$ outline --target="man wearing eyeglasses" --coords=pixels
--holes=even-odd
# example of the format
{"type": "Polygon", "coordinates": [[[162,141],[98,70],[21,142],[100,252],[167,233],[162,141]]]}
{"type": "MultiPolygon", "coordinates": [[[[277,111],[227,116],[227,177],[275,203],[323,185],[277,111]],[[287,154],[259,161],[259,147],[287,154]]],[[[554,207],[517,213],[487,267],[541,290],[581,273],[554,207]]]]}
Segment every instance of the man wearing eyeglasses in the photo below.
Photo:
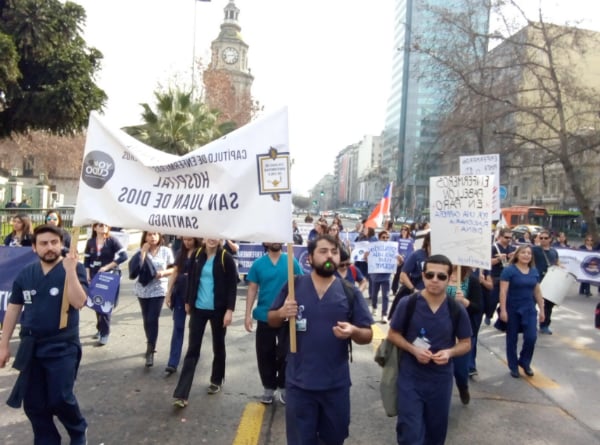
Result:
{"type": "MultiPolygon", "coordinates": [[[[557,250],[551,247],[551,239],[550,232],[545,229],[540,231],[537,238],[540,244],[532,247],[535,265],[540,275],[540,282],[544,278],[550,266],[556,265],[560,266],[559,257],[557,250]]],[[[549,327],[551,322],[551,318],[553,307],[556,305],[551,301],[544,299],[544,312],[545,316],[544,321],[540,323],[540,333],[543,334],[552,335],[552,332],[549,327]]]]}
{"type": "Polygon", "coordinates": [[[425,260],[422,272],[425,288],[417,294],[411,314],[409,306],[412,296],[401,299],[391,319],[387,339],[404,351],[400,359],[399,367],[397,435],[397,443],[402,445],[417,444],[443,444],[446,437],[454,375],[452,358],[466,354],[470,349],[471,326],[466,309],[447,297],[447,288],[452,269],[452,265],[449,259],[442,255],[433,255],[425,260]]]}
{"type": "Polygon", "coordinates": [[[491,275],[493,282],[493,288],[490,293],[489,298],[485,305],[485,317],[484,321],[486,325],[490,325],[491,319],[499,303],[500,281],[500,276],[504,268],[512,257],[516,248],[511,244],[512,240],[512,231],[508,228],[501,229],[497,238],[492,246],[491,271],[491,275]]]}

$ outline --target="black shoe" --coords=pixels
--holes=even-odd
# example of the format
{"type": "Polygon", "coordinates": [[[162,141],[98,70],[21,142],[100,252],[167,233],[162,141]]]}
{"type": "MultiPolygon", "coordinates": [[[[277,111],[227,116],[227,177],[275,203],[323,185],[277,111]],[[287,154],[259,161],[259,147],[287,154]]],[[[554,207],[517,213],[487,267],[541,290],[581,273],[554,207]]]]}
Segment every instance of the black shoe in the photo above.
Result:
{"type": "Polygon", "coordinates": [[[510,370],[510,373],[511,377],[516,378],[520,378],[520,374],[519,374],[518,370],[510,370]]]}
{"type": "Polygon", "coordinates": [[[458,388],[458,389],[460,397],[460,399],[463,405],[465,405],[469,404],[470,400],[470,395],[468,387],[458,388]]]}
{"type": "Polygon", "coordinates": [[[524,365],[520,364],[519,365],[524,371],[527,376],[532,377],[534,376],[534,371],[530,368],[532,367],[525,367],[524,365]]]}
{"type": "Polygon", "coordinates": [[[177,371],[175,367],[169,366],[168,365],[165,369],[165,376],[168,377],[177,371]]]}

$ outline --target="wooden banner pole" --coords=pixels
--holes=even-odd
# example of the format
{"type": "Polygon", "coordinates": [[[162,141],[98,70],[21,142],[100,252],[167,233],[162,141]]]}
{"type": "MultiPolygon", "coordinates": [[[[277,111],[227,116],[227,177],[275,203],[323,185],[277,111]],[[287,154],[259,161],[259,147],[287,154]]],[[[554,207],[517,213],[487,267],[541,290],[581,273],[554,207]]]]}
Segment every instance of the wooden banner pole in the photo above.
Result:
{"type": "MultiPolygon", "coordinates": [[[[288,299],[295,300],[294,273],[294,262],[293,264],[294,256],[293,246],[292,242],[287,244],[288,272],[288,299]]],[[[297,349],[296,340],[296,327],[295,318],[289,320],[290,353],[296,353],[297,349]]]]}
{"type": "MultiPolygon", "coordinates": [[[[64,288],[63,291],[60,316],[59,329],[63,329],[67,327],[68,321],[69,302],[68,297],[68,289],[69,285],[67,276],[65,276],[64,288]]],[[[80,227],[73,227],[71,233],[71,243],[69,253],[77,253],[77,244],[79,240],[80,231],[80,227]]]]}

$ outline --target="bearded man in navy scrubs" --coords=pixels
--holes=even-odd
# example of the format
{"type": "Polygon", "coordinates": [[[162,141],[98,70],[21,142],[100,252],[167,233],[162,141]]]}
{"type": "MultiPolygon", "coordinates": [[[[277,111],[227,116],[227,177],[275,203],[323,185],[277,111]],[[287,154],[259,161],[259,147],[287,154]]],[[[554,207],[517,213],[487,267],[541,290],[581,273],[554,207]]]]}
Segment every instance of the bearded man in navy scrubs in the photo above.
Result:
{"type": "Polygon", "coordinates": [[[81,346],[79,336],[79,311],[85,304],[87,297],[87,282],[85,268],[79,261],[75,249],[69,252],[66,257],[62,258],[62,232],[60,228],[48,225],[36,227],[33,237],[33,249],[41,259],[24,268],[15,279],[4,320],[3,335],[0,344],[0,367],[4,367],[10,358],[9,342],[20,314],[20,344],[13,366],[21,372],[6,404],[17,409],[23,402],[24,410],[32,425],[34,436],[34,445],[60,445],[61,438],[53,419],[55,415],[64,426],[70,437],[70,445],[82,445],[86,443],[87,424],[81,413],[73,391],[74,383],[81,356],[81,346]],[[69,304],[66,325],[61,328],[61,309],[64,292],[69,304]],[[69,284],[65,290],[65,281],[69,284]]]}
{"type": "Polygon", "coordinates": [[[275,300],[268,314],[269,326],[281,327],[286,319],[296,321],[297,352],[287,354],[286,379],[286,432],[288,445],[316,444],[341,445],[348,436],[350,419],[350,398],[349,341],[359,344],[371,343],[373,320],[364,298],[358,289],[348,285],[348,290],[354,293],[352,301],[348,297],[341,279],[334,274],[340,261],[340,247],[336,239],[329,235],[320,235],[308,244],[308,258],[313,270],[311,274],[295,277],[295,300],[289,299],[287,285],[275,300]]]}

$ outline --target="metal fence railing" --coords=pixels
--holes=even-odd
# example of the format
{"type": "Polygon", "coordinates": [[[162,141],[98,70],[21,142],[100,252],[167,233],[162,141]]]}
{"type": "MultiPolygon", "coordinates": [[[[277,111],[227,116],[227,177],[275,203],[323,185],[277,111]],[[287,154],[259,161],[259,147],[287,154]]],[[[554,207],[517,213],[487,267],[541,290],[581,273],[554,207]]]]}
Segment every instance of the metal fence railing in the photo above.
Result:
{"type": "Polygon", "coordinates": [[[64,229],[71,230],[73,221],[74,207],[60,207],[56,209],[42,208],[4,208],[0,209],[0,241],[3,245],[5,237],[12,232],[12,218],[17,215],[22,214],[28,215],[32,221],[32,228],[45,223],[45,215],[50,210],[56,210],[60,213],[64,229]]]}

